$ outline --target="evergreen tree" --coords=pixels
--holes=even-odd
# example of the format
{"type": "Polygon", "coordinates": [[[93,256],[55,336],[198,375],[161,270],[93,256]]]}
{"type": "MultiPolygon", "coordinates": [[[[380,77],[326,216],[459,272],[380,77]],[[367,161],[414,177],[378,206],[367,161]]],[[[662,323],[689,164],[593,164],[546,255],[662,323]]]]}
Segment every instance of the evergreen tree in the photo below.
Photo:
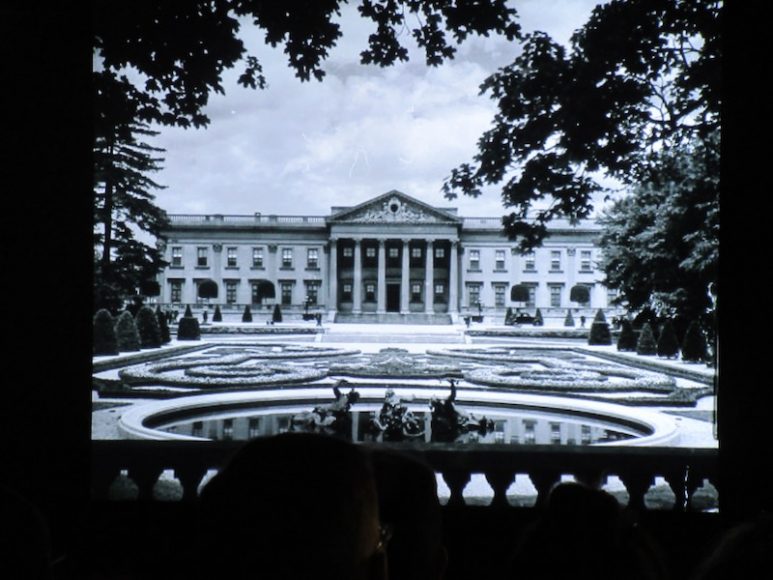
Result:
{"type": "Polygon", "coordinates": [[[181,318],[178,324],[177,340],[200,340],[200,328],[198,319],[192,316],[181,318]]]}
{"type": "Polygon", "coordinates": [[[673,324],[670,320],[666,320],[663,325],[657,342],[657,355],[668,358],[676,358],[679,354],[679,344],[673,324]]]}
{"type": "Polygon", "coordinates": [[[282,316],[282,312],[279,304],[275,304],[272,315],[272,321],[276,323],[278,322],[282,322],[283,317],[282,316]]]}
{"type": "Polygon", "coordinates": [[[621,329],[617,344],[617,350],[622,351],[636,351],[637,341],[636,334],[634,333],[631,321],[625,317],[621,322],[621,329]]]}
{"type": "Polygon", "coordinates": [[[688,326],[682,345],[682,360],[690,362],[700,362],[706,360],[707,356],[707,348],[705,336],[698,322],[694,320],[688,326]]]}
{"type": "Polygon", "coordinates": [[[125,309],[119,316],[115,324],[115,331],[118,349],[121,352],[139,351],[141,347],[141,343],[135,320],[131,313],[125,309]]]}
{"type": "Polygon", "coordinates": [[[636,349],[636,353],[640,355],[655,355],[657,352],[657,346],[651,325],[648,323],[644,323],[641,328],[637,342],[636,349]]]}
{"type": "Polygon", "coordinates": [[[93,355],[112,355],[119,354],[113,319],[107,309],[99,309],[96,313],[93,319],[93,355]]]}
{"type": "Polygon", "coordinates": [[[590,345],[612,345],[611,331],[609,325],[606,321],[600,309],[590,327],[588,343],[590,345]]]}
{"type": "Polygon", "coordinates": [[[186,305],[186,308],[184,313],[184,317],[187,318],[193,317],[192,311],[190,305],[186,305]]]}
{"type": "Polygon", "coordinates": [[[544,320],[540,309],[538,307],[535,314],[535,318],[533,324],[535,326],[543,326],[544,324],[544,320]]]}
{"type": "Polygon", "coordinates": [[[162,343],[161,338],[161,333],[156,314],[149,306],[143,306],[138,312],[136,316],[136,325],[140,338],[141,348],[156,348],[160,347],[162,343]]]}
{"type": "Polygon", "coordinates": [[[564,322],[564,326],[567,327],[573,327],[575,326],[575,322],[572,314],[571,309],[567,309],[567,313],[564,322]]]}
{"type": "Polygon", "coordinates": [[[594,318],[594,322],[596,322],[607,323],[606,318],[602,309],[598,309],[596,313],[594,318]]]}
{"type": "Polygon", "coordinates": [[[166,315],[162,310],[160,306],[158,306],[155,313],[158,323],[160,331],[161,341],[162,344],[166,344],[170,342],[171,338],[170,331],[166,315]]]}
{"type": "Polygon", "coordinates": [[[246,305],[242,316],[242,322],[248,323],[253,321],[251,310],[249,305],[246,305]]]}
{"type": "Polygon", "coordinates": [[[219,305],[216,305],[212,320],[214,322],[222,322],[222,314],[219,305]]]}

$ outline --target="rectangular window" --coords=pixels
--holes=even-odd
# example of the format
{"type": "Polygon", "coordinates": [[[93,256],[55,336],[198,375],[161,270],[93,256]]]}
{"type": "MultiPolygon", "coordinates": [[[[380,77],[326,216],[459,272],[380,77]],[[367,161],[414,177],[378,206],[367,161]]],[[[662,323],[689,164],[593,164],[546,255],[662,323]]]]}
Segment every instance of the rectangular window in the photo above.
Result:
{"type": "Polygon", "coordinates": [[[281,297],[282,305],[288,306],[292,304],[292,298],[293,284],[289,282],[284,282],[286,283],[281,283],[281,297]]]}
{"type": "Polygon", "coordinates": [[[614,301],[618,298],[619,294],[617,290],[613,288],[606,288],[607,300],[607,307],[613,307],[618,305],[614,301]]]}
{"type": "Polygon", "coordinates": [[[551,307],[561,307],[561,299],[562,285],[549,285],[550,295],[550,303],[551,307]]]}
{"type": "Polygon", "coordinates": [[[390,247],[388,253],[388,257],[393,259],[399,257],[399,248],[395,247],[390,247]]]}
{"type": "Polygon", "coordinates": [[[208,248],[204,247],[197,247],[197,267],[208,267],[208,248]]]}
{"type": "Polygon", "coordinates": [[[170,286],[171,294],[170,298],[172,303],[180,303],[181,301],[182,285],[181,281],[174,280],[170,282],[170,286]]]}
{"type": "Polygon", "coordinates": [[[282,248],[282,268],[293,268],[293,248],[282,248]]]}
{"type": "Polygon", "coordinates": [[[561,269],[561,250],[552,250],[551,253],[551,260],[550,267],[551,271],[556,271],[561,269]]]}
{"type": "Polygon", "coordinates": [[[366,258],[375,258],[376,256],[376,248],[372,246],[369,246],[365,248],[366,252],[366,258]]]}
{"type": "Polygon", "coordinates": [[[581,254],[580,265],[580,270],[584,272],[588,272],[592,271],[591,262],[591,256],[592,254],[590,250],[583,250],[579,253],[581,254]]]}
{"type": "Polygon", "coordinates": [[[422,298],[421,297],[422,284],[415,282],[411,284],[411,302],[421,302],[422,298]]]}
{"type": "Polygon", "coordinates": [[[343,283],[342,286],[342,295],[341,297],[342,301],[352,301],[352,283],[343,283]]]}
{"type": "Polygon", "coordinates": [[[561,444],[561,427],[560,423],[554,422],[550,422],[550,443],[556,445],[561,444]]]}
{"type": "Polygon", "coordinates": [[[253,417],[249,419],[248,428],[248,438],[252,439],[259,436],[260,434],[261,418],[257,417],[253,417]]]}
{"type": "Polygon", "coordinates": [[[469,270],[480,270],[480,250],[469,250],[469,270]]]}
{"type": "Polygon", "coordinates": [[[171,266],[176,267],[182,267],[182,247],[176,246],[171,249],[172,253],[172,257],[171,266]]]}
{"type": "Polygon", "coordinates": [[[505,250],[496,250],[495,255],[495,270],[505,270],[505,250]]]}
{"type": "Polygon", "coordinates": [[[481,284],[468,284],[468,307],[477,307],[480,302],[480,298],[481,284]]]}
{"type": "Polygon", "coordinates": [[[344,246],[342,252],[343,257],[348,258],[354,257],[353,256],[353,247],[349,246],[344,246]]]}
{"type": "Polygon", "coordinates": [[[366,283],[365,286],[365,301],[371,302],[375,301],[376,285],[372,283],[366,283]]]}
{"type": "Polygon", "coordinates": [[[534,308],[536,305],[536,284],[529,284],[527,286],[529,293],[528,300],[526,304],[526,308],[534,308]]]}
{"type": "Polygon", "coordinates": [[[251,304],[261,304],[260,288],[260,284],[255,282],[251,283],[251,304]]]}
{"type": "Polygon", "coordinates": [[[436,295],[440,295],[444,294],[444,284],[438,284],[435,284],[435,293],[436,295]]]}
{"type": "Polygon", "coordinates": [[[306,281],[306,294],[307,304],[312,305],[317,305],[318,301],[318,296],[320,283],[317,281],[306,281]]]}
{"type": "Polygon", "coordinates": [[[264,265],[264,252],[263,248],[255,247],[252,251],[252,266],[256,268],[262,268],[264,265]]]}
{"type": "Polygon", "coordinates": [[[435,258],[444,258],[445,256],[445,248],[441,247],[435,247],[434,252],[435,258]]]}
{"type": "Polygon", "coordinates": [[[237,247],[227,247],[227,267],[237,267],[237,247]]]}
{"type": "Polygon", "coordinates": [[[535,426],[535,422],[530,420],[524,420],[523,423],[524,429],[524,433],[523,442],[526,444],[534,444],[536,440],[535,426]]]}
{"type": "Polygon", "coordinates": [[[494,284],[495,302],[495,307],[505,307],[505,301],[506,285],[502,284],[494,284]]]}
{"type": "Polygon", "coordinates": [[[226,304],[236,304],[237,281],[225,281],[226,289],[226,304]]]}
{"type": "Polygon", "coordinates": [[[319,267],[319,250],[316,248],[309,248],[307,251],[307,268],[311,268],[315,269],[319,267]]]}
{"type": "Polygon", "coordinates": [[[536,269],[535,265],[536,259],[535,252],[531,251],[524,255],[524,271],[535,271],[536,269]]]}
{"type": "Polygon", "coordinates": [[[411,250],[411,257],[415,259],[420,259],[422,256],[422,251],[421,247],[412,247],[411,250]]]}

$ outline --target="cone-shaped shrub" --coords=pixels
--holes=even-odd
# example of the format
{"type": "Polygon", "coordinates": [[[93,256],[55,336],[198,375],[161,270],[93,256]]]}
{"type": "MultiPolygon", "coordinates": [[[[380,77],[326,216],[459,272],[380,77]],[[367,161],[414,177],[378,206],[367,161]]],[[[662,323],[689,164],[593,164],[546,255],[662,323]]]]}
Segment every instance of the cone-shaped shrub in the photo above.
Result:
{"type": "Polygon", "coordinates": [[[220,310],[219,305],[216,305],[214,313],[212,319],[213,322],[222,322],[222,314],[220,310]]]}
{"type": "Polygon", "coordinates": [[[505,319],[504,323],[506,324],[504,325],[509,325],[512,323],[513,313],[512,308],[508,307],[506,311],[505,319]]]}
{"type": "Polygon", "coordinates": [[[242,316],[242,322],[251,322],[254,320],[253,319],[249,305],[246,305],[242,316]]]}
{"type": "Polygon", "coordinates": [[[594,320],[591,325],[589,333],[588,344],[591,345],[612,345],[611,331],[607,322],[603,321],[594,320]]]}
{"type": "Polygon", "coordinates": [[[177,338],[179,340],[200,340],[200,328],[198,318],[192,317],[184,317],[179,320],[177,338]]]}
{"type": "Polygon", "coordinates": [[[707,347],[705,337],[700,325],[697,321],[692,321],[687,328],[682,346],[682,359],[691,362],[700,362],[706,360],[707,356],[707,347]]]}
{"type": "Polygon", "coordinates": [[[642,326],[637,342],[636,349],[637,354],[642,355],[653,355],[657,353],[657,347],[651,325],[645,322],[642,326]]]}
{"type": "Polygon", "coordinates": [[[621,322],[621,329],[617,344],[617,350],[622,351],[635,351],[637,346],[637,340],[636,335],[633,330],[632,324],[630,320],[625,317],[621,322]]]}
{"type": "Polygon", "coordinates": [[[544,324],[544,320],[541,312],[539,308],[536,311],[535,316],[534,323],[533,321],[534,326],[543,326],[544,324]]]}
{"type": "Polygon", "coordinates": [[[155,313],[158,323],[160,331],[161,341],[162,344],[170,343],[171,339],[170,332],[167,320],[165,313],[161,310],[160,306],[158,306],[155,313]]]}
{"type": "Polygon", "coordinates": [[[119,352],[140,351],[140,338],[134,318],[129,310],[124,310],[119,316],[115,324],[115,333],[119,352]]]}
{"type": "Polygon", "coordinates": [[[136,324],[140,339],[141,348],[157,348],[161,346],[161,334],[157,318],[153,310],[147,306],[143,306],[138,312],[136,316],[136,324]]]}
{"type": "Polygon", "coordinates": [[[192,311],[190,305],[187,305],[186,308],[184,315],[184,317],[193,317],[192,311]]]}
{"type": "Polygon", "coordinates": [[[670,358],[676,358],[679,354],[679,344],[673,324],[670,320],[666,320],[663,325],[657,342],[657,352],[658,356],[670,358]]]}
{"type": "Polygon", "coordinates": [[[281,309],[279,304],[275,304],[272,316],[272,321],[275,322],[282,322],[282,314],[281,309]]]}
{"type": "Polygon", "coordinates": [[[600,322],[605,323],[607,322],[604,313],[602,309],[598,309],[596,314],[594,318],[594,322],[600,322]]]}
{"type": "Polygon", "coordinates": [[[93,319],[93,355],[112,355],[119,354],[113,319],[107,309],[99,309],[96,313],[93,319]]]}
{"type": "Polygon", "coordinates": [[[573,327],[575,326],[575,322],[571,312],[571,309],[567,309],[567,313],[564,322],[564,326],[567,327],[573,327]]]}

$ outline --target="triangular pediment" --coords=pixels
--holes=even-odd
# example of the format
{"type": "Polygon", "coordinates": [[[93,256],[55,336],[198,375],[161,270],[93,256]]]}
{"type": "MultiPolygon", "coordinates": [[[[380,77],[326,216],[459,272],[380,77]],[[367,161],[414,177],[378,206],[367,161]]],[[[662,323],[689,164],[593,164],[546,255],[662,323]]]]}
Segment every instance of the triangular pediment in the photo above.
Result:
{"type": "Polygon", "coordinates": [[[356,206],[348,208],[342,208],[327,221],[334,223],[402,223],[419,224],[437,223],[439,224],[460,223],[460,219],[448,212],[434,207],[396,190],[393,190],[356,206]]]}

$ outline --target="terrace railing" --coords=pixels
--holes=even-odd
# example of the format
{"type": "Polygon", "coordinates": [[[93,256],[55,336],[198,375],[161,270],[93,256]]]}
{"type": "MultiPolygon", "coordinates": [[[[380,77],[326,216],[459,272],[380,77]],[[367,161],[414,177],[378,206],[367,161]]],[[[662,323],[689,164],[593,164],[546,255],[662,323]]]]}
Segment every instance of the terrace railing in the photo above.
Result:
{"type": "Polygon", "coordinates": [[[226,215],[218,214],[208,215],[186,214],[174,214],[168,216],[170,223],[174,226],[231,226],[236,227],[258,225],[274,225],[323,226],[325,222],[325,216],[268,215],[259,214],[249,215],[226,215]]]}
{"type": "MultiPolygon", "coordinates": [[[[602,484],[607,476],[615,475],[624,483],[629,495],[628,507],[646,511],[645,496],[657,477],[663,477],[677,498],[672,508],[676,511],[689,511],[694,493],[708,481],[717,489],[717,449],[631,447],[576,447],[536,445],[515,448],[511,445],[489,445],[476,447],[452,444],[377,444],[381,447],[394,448],[423,459],[444,479],[451,493],[447,505],[465,505],[464,489],[473,474],[482,474],[493,490],[492,507],[508,507],[507,491],[518,474],[527,474],[537,491],[536,506],[542,505],[551,489],[565,475],[572,475],[576,480],[597,486],[602,484]]],[[[154,488],[164,470],[172,470],[182,487],[181,501],[192,501],[197,497],[201,484],[208,472],[220,469],[230,455],[244,443],[239,441],[146,441],[132,440],[106,441],[94,440],[92,444],[92,498],[109,499],[111,485],[124,471],[138,488],[137,501],[154,501],[154,488]]]]}

